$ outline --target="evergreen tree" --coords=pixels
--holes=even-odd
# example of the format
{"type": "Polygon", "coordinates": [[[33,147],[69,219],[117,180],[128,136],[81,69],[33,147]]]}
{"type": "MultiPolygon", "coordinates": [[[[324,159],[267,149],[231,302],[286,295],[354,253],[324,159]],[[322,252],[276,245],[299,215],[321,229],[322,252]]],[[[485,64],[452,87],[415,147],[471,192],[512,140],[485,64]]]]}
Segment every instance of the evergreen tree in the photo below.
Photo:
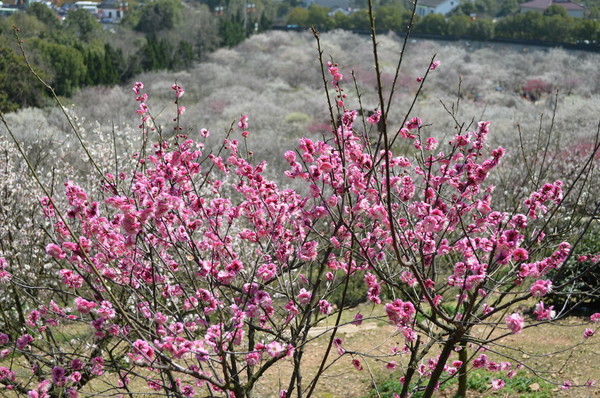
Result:
{"type": "Polygon", "coordinates": [[[182,9],[182,5],[180,0],[157,0],[146,4],[142,7],[139,21],[135,27],[135,29],[141,32],[153,34],[163,30],[169,30],[174,28],[180,16],[182,9]]]}
{"type": "Polygon", "coordinates": [[[192,45],[185,41],[181,40],[178,45],[177,50],[172,54],[170,64],[169,66],[171,70],[180,70],[189,68],[192,66],[195,59],[192,45]]]}
{"type": "MultiPolygon", "coordinates": [[[[41,106],[45,99],[45,95],[35,78],[30,72],[22,57],[18,56],[11,48],[0,44],[0,112],[8,112],[17,110],[19,107],[30,106],[41,106]]],[[[36,71],[43,76],[44,76],[44,71],[36,71]]]]}
{"type": "Polygon", "coordinates": [[[70,96],[80,87],[86,82],[87,70],[83,54],[75,48],[41,40],[37,40],[32,42],[40,52],[42,58],[49,67],[53,77],[49,82],[53,87],[57,95],[70,96]]]}
{"type": "Polygon", "coordinates": [[[220,35],[223,41],[223,45],[229,47],[235,46],[240,43],[244,40],[246,36],[244,30],[243,22],[238,17],[234,17],[230,18],[225,18],[221,19],[220,23],[219,28],[220,35]]]}
{"type": "Polygon", "coordinates": [[[167,70],[171,62],[171,58],[166,41],[158,39],[155,35],[149,35],[146,41],[146,45],[138,52],[141,59],[141,66],[144,71],[159,70],[167,70]]]}
{"type": "Polygon", "coordinates": [[[106,72],[105,79],[103,83],[110,85],[118,84],[123,82],[124,71],[126,63],[121,49],[115,50],[110,44],[106,43],[104,47],[104,63],[106,66],[105,70],[106,72]]]}
{"type": "Polygon", "coordinates": [[[30,5],[26,10],[27,14],[33,15],[40,21],[45,24],[48,28],[53,29],[57,29],[59,26],[59,21],[57,16],[55,12],[50,9],[43,3],[35,2],[30,5]]]}

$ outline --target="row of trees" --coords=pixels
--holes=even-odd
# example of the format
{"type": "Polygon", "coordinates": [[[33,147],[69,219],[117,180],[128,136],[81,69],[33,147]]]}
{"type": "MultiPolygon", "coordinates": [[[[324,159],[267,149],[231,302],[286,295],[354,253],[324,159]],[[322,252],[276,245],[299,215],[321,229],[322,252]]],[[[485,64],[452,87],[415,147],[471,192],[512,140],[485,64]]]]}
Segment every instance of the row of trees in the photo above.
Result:
{"type": "Polygon", "coordinates": [[[495,36],[500,37],[520,39],[541,40],[555,42],[577,43],[587,41],[596,43],[600,42],[600,24],[597,20],[573,18],[564,15],[564,9],[560,7],[555,9],[559,13],[543,15],[538,13],[530,12],[501,19],[495,24],[495,36]]]}
{"type": "MultiPolygon", "coordinates": [[[[494,20],[490,18],[474,18],[459,12],[447,17],[440,14],[430,14],[421,18],[416,17],[414,32],[426,34],[456,37],[466,37],[476,40],[489,40],[495,38],[519,39],[569,43],[590,42],[600,42],[600,22],[590,19],[580,19],[567,16],[565,9],[559,6],[551,6],[545,14],[533,12],[510,15],[494,20]]],[[[322,29],[330,29],[337,28],[344,29],[365,30],[369,28],[368,13],[364,10],[359,10],[347,15],[341,12],[330,16],[328,8],[313,5],[308,8],[297,7],[291,10],[288,17],[288,24],[304,27],[316,26],[322,29]]],[[[411,14],[399,5],[387,5],[375,8],[376,27],[382,30],[405,31],[411,14]]],[[[468,1],[469,7],[474,6],[468,1]]]]}
{"type": "MultiPolygon", "coordinates": [[[[322,30],[337,29],[351,29],[356,30],[369,29],[369,15],[366,9],[359,9],[347,15],[342,12],[338,12],[330,16],[330,8],[319,6],[313,4],[307,8],[301,7],[296,7],[290,10],[287,19],[288,25],[295,25],[301,27],[307,27],[314,26],[322,30]]],[[[381,6],[375,8],[375,15],[378,29],[389,30],[401,30],[407,25],[410,18],[410,13],[401,4],[390,4],[381,6]]]]}
{"type": "Polygon", "coordinates": [[[519,4],[524,1],[512,0],[475,0],[473,1],[463,2],[450,13],[453,15],[475,15],[482,17],[494,18],[517,14],[520,10],[519,4]]]}

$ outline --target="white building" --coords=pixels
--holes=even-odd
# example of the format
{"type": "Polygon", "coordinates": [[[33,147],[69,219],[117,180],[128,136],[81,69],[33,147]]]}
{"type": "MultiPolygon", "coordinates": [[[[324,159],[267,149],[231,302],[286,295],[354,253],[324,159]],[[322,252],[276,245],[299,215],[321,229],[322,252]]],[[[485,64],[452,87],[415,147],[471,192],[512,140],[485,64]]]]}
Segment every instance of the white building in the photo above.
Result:
{"type": "Polygon", "coordinates": [[[460,0],[422,0],[417,3],[416,14],[423,17],[430,14],[440,14],[445,15],[451,11],[459,5],[460,5],[460,0]]]}
{"type": "Polygon", "coordinates": [[[97,2],[89,1],[78,1],[73,4],[73,8],[78,9],[83,9],[91,13],[92,14],[97,15],[98,13],[98,4],[97,2]]]}

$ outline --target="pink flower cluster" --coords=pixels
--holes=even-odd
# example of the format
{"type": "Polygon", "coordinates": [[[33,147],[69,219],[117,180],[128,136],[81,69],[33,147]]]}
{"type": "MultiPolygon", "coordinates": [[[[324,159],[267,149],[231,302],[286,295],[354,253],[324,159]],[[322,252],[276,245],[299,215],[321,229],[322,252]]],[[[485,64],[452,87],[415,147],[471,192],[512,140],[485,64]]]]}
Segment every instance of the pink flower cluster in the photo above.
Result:
{"type": "Polygon", "coordinates": [[[552,283],[551,280],[538,280],[531,286],[530,291],[533,297],[539,297],[544,296],[551,292],[552,287],[552,283]]]}
{"type": "Polygon", "coordinates": [[[336,93],[337,97],[337,106],[343,109],[345,104],[344,103],[344,99],[348,96],[344,93],[344,89],[340,87],[340,83],[343,79],[343,74],[339,70],[339,65],[328,61],[327,65],[329,74],[333,77],[331,83],[335,88],[336,93]]]}
{"type": "Polygon", "coordinates": [[[545,308],[545,306],[543,302],[539,302],[536,306],[534,312],[537,316],[537,320],[551,320],[555,318],[556,314],[556,313],[553,308],[555,307],[551,306],[549,308],[545,308]]]}
{"type": "Polygon", "coordinates": [[[546,203],[551,201],[558,205],[561,202],[563,197],[562,186],[563,185],[562,181],[556,181],[550,185],[550,183],[544,184],[541,189],[531,194],[529,198],[524,201],[524,204],[529,208],[528,216],[533,219],[537,218],[539,214],[545,214],[548,210],[546,203]]]}
{"type": "Polygon", "coordinates": [[[397,299],[392,302],[385,305],[386,314],[391,323],[397,326],[409,326],[411,323],[416,313],[414,305],[410,302],[405,302],[399,299],[397,299]]]}
{"type": "Polygon", "coordinates": [[[515,313],[510,315],[505,318],[505,322],[507,326],[510,330],[512,334],[517,334],[522,332],[524,325],[524,320],[519,314],[515,313]]]}
{"type": "Polygon", "coordinates": [[[2,284],[6,283],[10,281],[12,276],[11,275],[7,270],[8,266],[8,262],[2,257],[0,257],[0,284],[2,284]]]}

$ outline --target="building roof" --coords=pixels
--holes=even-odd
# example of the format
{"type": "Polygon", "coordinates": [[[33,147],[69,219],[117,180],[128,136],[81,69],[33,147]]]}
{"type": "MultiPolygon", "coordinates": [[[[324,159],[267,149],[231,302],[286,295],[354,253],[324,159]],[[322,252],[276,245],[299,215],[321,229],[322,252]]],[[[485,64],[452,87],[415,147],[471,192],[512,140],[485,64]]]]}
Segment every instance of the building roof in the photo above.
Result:
{"type": "Polygon", "coordinates": [[[561,6],[567,9],[568,10],[585,10],[585,6],[572,2],[568,1],[562,2],[564,1],[556,1],[552,4],[556,4],[561,6]]]}
{"type": "Polygon", "coordinates": [[[552,4],[552,0],[532,0],[532,1],[521,3],[520,6],[524,8],[528,8],[545,10],[547,8],[552,4]]]}
{"type": "Polygon", "coordinates": [[[541,0],[534,0],[520,4],[521,8],[545,10],[553,4],[558,5],[568,10],[583,10],[586,8],[579,4],[569,1],[563,1],[541,0]]]}
{"type": "Polygon", "coordinates": [[[447,0],[422,0],[417,3],[418,5],[428,7],[436,8],[447,0]]]}

